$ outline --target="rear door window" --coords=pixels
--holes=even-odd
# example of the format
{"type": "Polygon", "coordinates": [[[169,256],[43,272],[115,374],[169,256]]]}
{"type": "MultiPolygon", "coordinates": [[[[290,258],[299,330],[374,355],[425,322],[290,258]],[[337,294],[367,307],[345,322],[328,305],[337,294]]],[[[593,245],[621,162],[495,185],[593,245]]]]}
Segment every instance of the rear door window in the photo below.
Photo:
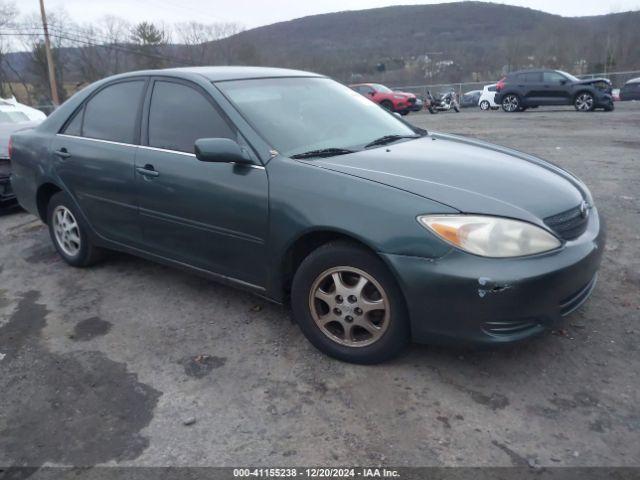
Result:
{"type": "Polygon", "coordinates": [[[522,73],[518,75],[518,81],[528,84],[541,83],[542,81],[542,74],[539,72],[528,72],[526,73],[522,73]]]}
{"type": "Polygon", "coordinates": [[[148,136],[149,146],[169,150],[193,153],[195,141],[201,138],[224,138],[237,139],[237,135],[222,115],[203,94],[194,88],[178,83],[166,81],[156,81],[153,89],[149,112],[148,136]]]}
{"type": "Polygon", "coordinates": [[[139,107],[145,82],[144,80],[135,80],[110,85],[100,91],[86,103],[82,128],[82,136],[92,138],[131,144],[136,143],[137,122],[139,107]]]}

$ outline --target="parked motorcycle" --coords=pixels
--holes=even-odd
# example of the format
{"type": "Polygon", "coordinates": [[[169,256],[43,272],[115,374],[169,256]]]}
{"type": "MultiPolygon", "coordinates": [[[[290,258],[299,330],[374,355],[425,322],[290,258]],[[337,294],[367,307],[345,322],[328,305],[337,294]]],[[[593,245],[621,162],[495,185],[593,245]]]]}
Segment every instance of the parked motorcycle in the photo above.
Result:
{"type": "Polygon", "coordinates": [[[430,91],[426,91],[426,107],[432,115],[441,111],[448,111],[453,110],[458,113],[460,110],[456,92],[450,91],[440,96],[433,97],[430,91]]]}

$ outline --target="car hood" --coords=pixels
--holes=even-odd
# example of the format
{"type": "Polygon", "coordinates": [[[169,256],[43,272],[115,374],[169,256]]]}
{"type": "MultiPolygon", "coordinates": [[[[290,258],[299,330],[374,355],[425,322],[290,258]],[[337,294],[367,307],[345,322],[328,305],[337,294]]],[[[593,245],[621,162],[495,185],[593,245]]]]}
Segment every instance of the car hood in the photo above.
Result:
{"type": "Polygon", "coordinates": [[[601,82],[611,85],[611,81],[608,79],[603,77],[599,77],[597,78],[593,78],[580,80],[580,81],[575,83],[575,85],[584,85],[593,84],[601,82]]]}
{"type": "Polygon", "coordinates": [[[495,215],[519,219],[542,225],[542,219],[576,207],[584,200],[590,201],[590,194],[584,185],[573,175],[550,163],[517,151],[483,142],[445,134],[431,133],[425,137],[346,155],[306,161],[312,165],[363,178],[400,189],[438,202],[464,213],[495,215]]]}

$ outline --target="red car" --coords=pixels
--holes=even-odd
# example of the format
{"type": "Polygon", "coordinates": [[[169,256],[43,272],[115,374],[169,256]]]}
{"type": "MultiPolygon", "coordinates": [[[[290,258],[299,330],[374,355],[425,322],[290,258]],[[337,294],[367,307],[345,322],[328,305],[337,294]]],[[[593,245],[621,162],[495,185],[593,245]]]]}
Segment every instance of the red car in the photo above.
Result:
{"type": "Polygon", "coordinates": [[[384,85],[371,83],[362,83],[358,84],[349,85],[350,88],[366,97],[390,111],[405,115],[412,111],[421,111],[423,102],[412,93],[404,92],[394,91],[384,85]]]}

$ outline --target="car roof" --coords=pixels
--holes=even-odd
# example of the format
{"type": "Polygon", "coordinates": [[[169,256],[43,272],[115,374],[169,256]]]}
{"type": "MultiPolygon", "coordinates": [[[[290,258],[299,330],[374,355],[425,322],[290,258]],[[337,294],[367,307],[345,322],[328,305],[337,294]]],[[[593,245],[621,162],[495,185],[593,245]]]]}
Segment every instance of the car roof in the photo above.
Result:
{"type": "Polygon", "coordinates": [[[557,70],[549,69],[526,69],[524,70],[520,70],[511,72],[507,75],[511,75],[525,73],[539,73],[547,71],[555,71],[557,70]]]}
{"type": "Polygon", "coordinates": [[[122,78],[127,76],[146,75],[158,75],[167,74],[179,76],[182,74],[191,75],[196,74],[204,77],[210,81],[215,82],[233,80],[239,80],[265,78],[292,77],[325,77],[322,75],[299,70],[264,67],[235,66],[205,66],[201,67],[186,67],[174,68],[129,72],[118,77],[122,78]]]}
{"type": "Polygon", "coordinates": [[[640,77],[635,77],[637,78],[633,78],[627,81],[626,84],[640,83],[640,77]]]}

